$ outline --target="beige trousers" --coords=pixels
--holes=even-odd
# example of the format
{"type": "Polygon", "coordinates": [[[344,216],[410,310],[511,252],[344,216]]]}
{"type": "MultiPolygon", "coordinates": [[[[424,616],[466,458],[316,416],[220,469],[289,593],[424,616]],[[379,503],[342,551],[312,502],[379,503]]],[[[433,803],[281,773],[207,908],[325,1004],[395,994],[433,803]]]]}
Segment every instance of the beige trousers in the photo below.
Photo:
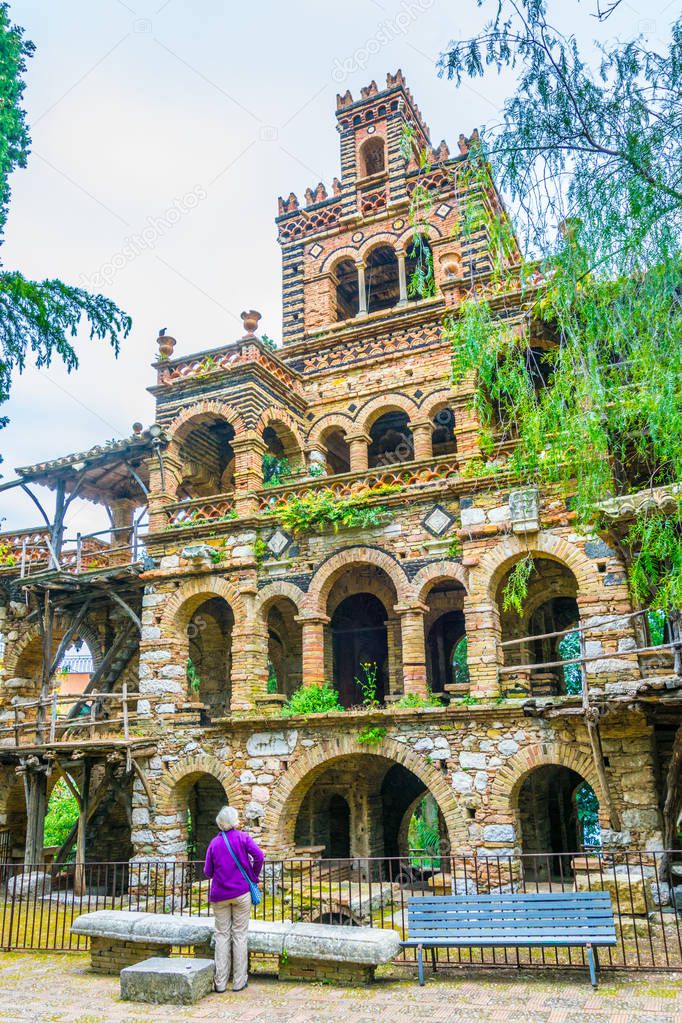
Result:
{"type": "Polygon", "coordinates": [[[251,909],[251,900],[250,891],[238,897],[213,904],[213,911],[215,919],[215,988],[220,991],[225,990],[232,970],[233,989],[238,990],[246,984],[248,977],[248,928],[251,909]]]}

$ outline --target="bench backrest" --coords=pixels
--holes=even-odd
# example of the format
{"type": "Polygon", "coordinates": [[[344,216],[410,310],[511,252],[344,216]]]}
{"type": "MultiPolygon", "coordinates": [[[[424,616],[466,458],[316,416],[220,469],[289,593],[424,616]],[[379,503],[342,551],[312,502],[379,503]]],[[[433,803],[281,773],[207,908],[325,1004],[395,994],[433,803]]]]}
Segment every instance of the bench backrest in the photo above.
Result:
{"type": "Polygon", "coordinates": [[[553,938],[566,940],[585,935],[585,940],[615,942],[615,925],[610,893],[601,891],[594,892],[518,893],[479,895],[409,897],[408,902],[408,923],[410,939],[472,938],[472,942],[496,939],[537,941],[553,938]]]}

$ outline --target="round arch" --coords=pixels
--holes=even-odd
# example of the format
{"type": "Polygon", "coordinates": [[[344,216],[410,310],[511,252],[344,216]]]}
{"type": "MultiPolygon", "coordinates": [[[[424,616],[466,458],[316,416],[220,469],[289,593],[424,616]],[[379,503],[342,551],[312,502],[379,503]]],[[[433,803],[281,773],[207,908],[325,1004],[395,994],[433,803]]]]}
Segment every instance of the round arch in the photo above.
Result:
{"type": "Polygon", "coordinates": [[[334,413],[323,417],[315,422],[311,427],[307,435],[307,439],[308,445],[318,443],[322,443],[324,435],[327,431],[334,429],[340,429],[346,434],[352,429],[354,421],[350,415],[343,413],[334,413]]]}
{"type": "Polygon", "coordinates": [[[433,419],[439,406],[447,405],[452,407],[456,401],[456,397],[449,388],[442,388],[427,395],[420,400],[419,407],[426,418],[433,419]]]}
{"type": "Polygon", "coordinates": [[[490,809],[517,815],[519,808],[519,795],[524,781],[539,766],[554,766],[565,767],[576,772],[591,786],[597,796],[600,806],[600,817],[605,827],[609,826],[605,796],[591,756],[574,744],[560,744],[555,742],[527,747],[510,757],[496,773],[491,788],[490,809]]]}
{"type": "MultiPolygon", "coordinates": [[[[34,642],[41,643],[40,627],[36,624],[29,627],[17,641],[7,641],[4,662],[4,674],[6,678],[23,677],[18,670],[22,656],[34,642]]],[[[93,626],[89,625],[86,620],[78,629],[76,635],[85,642],[92,656],[94,668],[97,668],[103,657],[99,634],[93,626]]],[[[69,616],[61,614],[56,616],[55,624],[60,632],[64,633],[69,627],[72,620],[69,616]]],[[[55,647],[58,642],[58,637],[55,637],[55,647]]]]}
{"type": "Polygon", "coordinates": [[[349,260],[356,264],[360,259],[359,246],[344,246],[328,254],[321,265],[311,277],[316,277],[331,273],[339,263],[345,260],[349,260]]]}
{"type": "Polygon", "coordinates": [[[165,605],[160,622],[162,630],[176,630],[189,620],[196,609],[204,600],[217,596],[222,598],[230,605],[235,619],[235,625],[243,623],[246,617],[246,611],[242,596],[226,579],[216,576],[201,576],[181,584],[165,605]]]}
{"type": "Polygon", "coordinates": [[[294,761],[273,789],[263,822],[263,834],[270,836],[272,847],[283,850],[293,847],[295,822],[304,797],[313,782],[335,762],[350,756],[375,756],[392,764],[401,764],[421,781],[437,802],[444,819],[450,843],[453,848],[468,844],[468,827],[462,810],[444,776],[436,767],[404,744],[388,737],[382,741],[381,752],[370,751],[353,736],[343,735],[311,748],[294,761]]]}
{"type": "Polygon", "coordinates": [[[469,586],[469,580],[468,571],[460,564],[454,561],[443,561],[425,566],[415,576],[412,581],[412,588],[415,599],[423,603],[429,591],[433,586],[443,582],[456,581],[468,592],[469,586]]]}
{"type": "Polygon", "coordinates": [[[174,764],[161,779],[159,783],[155,812],[160,816],[169,816],[177,811],[176,801],[185,788],[189,789],[199,776],[206,775],[213,777],[222,787],[225,793],[227,804],[232,806],[239,805],[242,797],[238,784],[229,769],[214,756],[201,752],[188,757],[174,764]]]}
{"type": "Polygon", "coordinates": [[[310,613],[326,614],[326,601],[332,586],[341,572],[359,564],[372,565],[381,569],[387,574],[395,586],[398,602],[409,600],[411,593],[410,585],[403,569],[395,558],[382,549],[362,546],[346,548],[332,555],[318,567],[306,596],[304,610],[310,613]]]}
{"type": "Polygon", "coordinates": [[[596,565],[590,561],[579,548],[558,537],[542,530],[533,539],[510,536],[482,557],[481,561],[471,577],[472,589],[494,600],[500,582],[505,574],[515,563],[528,555],[549,558],[562,564],[575,575],[579,592],[588,589],[597,579],[596,565]]]}
{"type": "Polygon", "coordinates": [[[356,412],[355,420],[367,434],[374,422],[381,416],[386,413],[398,410],[405,412],[411,422],[418,414],[419,410],[415,400],[400,393],[390,392],[370,400],[356,412]]]}
{"type": "Polygon", "coordinates": [[[208,417],[220,418],[231,424],[236,434],[245,431],[246,426],[239,412],[232,406],[225,402],[214,400],[203,400],[187,407],[173,419],[167,428],[168,434],[175,440],[180,429],[194,419],[208,417]]]}
{"type": "Polygon", "coordinates": [[[280,424],[290,431],[298,447],[299,452],[303,453],[304,443],[300,428],[300,425],[288,411],[280,406],[274,405],[263,411],[259,417],[255,427],[256,432],[261,435],[267,427],[280,424]]]}
{"type": "MultiPolygon", "coordinates": [[[[395,241],[395,246],[397,250],[409,251],[408,250],[414,237],[414,229],[410,227],[402,232],[395,241]]],[[[443,237],[443,233],[436,224],[426,223],[421,225],[419,229],[425,234],[428,241],[432,241],[437,240],[443,237]]]]}
{"type": "Polygon", "coordinates": [[[396,235],[392,233],[383,231],[375,234],[364,241],[360,248],[360,260],[365,262],[374,249],[381,246],[387,246],[397,252],[398,248],[396,235]]]}
{"type": "Polygon", "coordinates": [[[295,606],[299,614],[305,599],[305,595],[301,589],[294,584],[286,581],[273,581],[261,589],[256,598],[254,608],[255,614],[265,618],[273,602],[280,598],[289,599],[295,606]]]}

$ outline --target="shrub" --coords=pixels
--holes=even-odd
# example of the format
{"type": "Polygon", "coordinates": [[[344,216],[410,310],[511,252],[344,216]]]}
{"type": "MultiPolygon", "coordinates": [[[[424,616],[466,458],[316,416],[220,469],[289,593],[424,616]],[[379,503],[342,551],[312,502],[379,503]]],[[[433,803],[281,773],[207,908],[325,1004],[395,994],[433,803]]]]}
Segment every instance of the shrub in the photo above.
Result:
{"type": "Polygon", "coordinates": [[[387,733],[387,729],[382,727],[375,726],[366,728],[358,733],[358,743],[373,746],[378,746],[383,740],[387,733]]]}
{"type": "Polygon", "coordinates": [[[397,485],[387,485],[382,487],[356,494],[346,498],[337,498],[332,491],[326,489],[309,493],[302,497],[293,495],[274,509],[274,513],[280,525],[294,533],[321,531],[331,528],[336,532],[341,528],[372,528],[381,525],[389,513],[388,507],[373,503],[377,496],[400,492],[403,488],[397,485]]]}
{"type": "Polygon", "coordinates": [[[282,709],[282,716],[286,716],[325,713],[331,711],[343,711],[343,707],[338,703],[338,692],[330,683],[325,682],[300,687],[292,693],[282,709]]]}
{"type": "Polygon", "coordinates": [[[396,707],[405,708],[414,708],[437,707],[442,706],[440,698],[429,691],[426,697],[415,693],[408,693],[402,696],[395,704],[396,707]]]}
{"type": "Polygon", "coordinates": [[[65,841],[71,829],[78,819],[79,812],[77,800],[61,778],[55,785],[49,800],[45,819],[44,842],[45,846],[61,846],[65,841]]]}

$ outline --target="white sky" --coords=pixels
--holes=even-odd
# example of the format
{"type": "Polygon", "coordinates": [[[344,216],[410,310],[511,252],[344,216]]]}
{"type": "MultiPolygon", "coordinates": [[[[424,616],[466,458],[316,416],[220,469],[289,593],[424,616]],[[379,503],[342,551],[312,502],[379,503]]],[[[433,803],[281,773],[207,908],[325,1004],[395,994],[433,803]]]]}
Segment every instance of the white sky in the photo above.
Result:
{"type": "MultiPolygon", "coordinates": [[[[57,364],[39,372],[32,368],[15,380],[11,400],[2,410],[12,421],[0,434],[4,478],[12,478],[13,468],[86,448],[113,437],[129,436],[134,420],[153,421],[153,402],[144,389],[153,383],[152,361],[159,327],[178,338],[177,355],[225,343],[240,336],[240,310],[254,307],[262,312],[261,329],[279,342],[281,334],[280,259],[274,223],[277,196],[332,180],[339,171],[334,96],[350,87],[355,99],[372,78],[383,88],[386,72],[401,67],[437,144],[444,136],[454,152],[458,135],[497,118],[508,84],[491,75],[459,90],[436,74],[436,59],[451,38],[470,35],[485,19],[473,0],[348,0],[336,5],[308,0],[233,2],[211,0],[15,0],[10,13],[38,48],[28,67],[26,100],[33,144],[28,168],[15,172],[2,257],[4,265],[37,279],[55,277],[106,293],[133,316],[133,329],[117,361],[105,345],[79,338],[80,370],[70,376],[57,364]],[[130,259],[123,254],[128,241],[144,231],[151,244],[130,259]]],[[[584,41],[644,33],[653,45],[663,47],[679,2],[633,0],[623,4],[604,27],[591,18],[592,0],[549,0],[557,21],[584,41]]],[[[38,524],[39,517],[26,496],[12,491],[0,494],[2,529],[38,524]]],[[[88,529],[101,520],[81,506],[72,514],[71,529],[88,529]]]]}

